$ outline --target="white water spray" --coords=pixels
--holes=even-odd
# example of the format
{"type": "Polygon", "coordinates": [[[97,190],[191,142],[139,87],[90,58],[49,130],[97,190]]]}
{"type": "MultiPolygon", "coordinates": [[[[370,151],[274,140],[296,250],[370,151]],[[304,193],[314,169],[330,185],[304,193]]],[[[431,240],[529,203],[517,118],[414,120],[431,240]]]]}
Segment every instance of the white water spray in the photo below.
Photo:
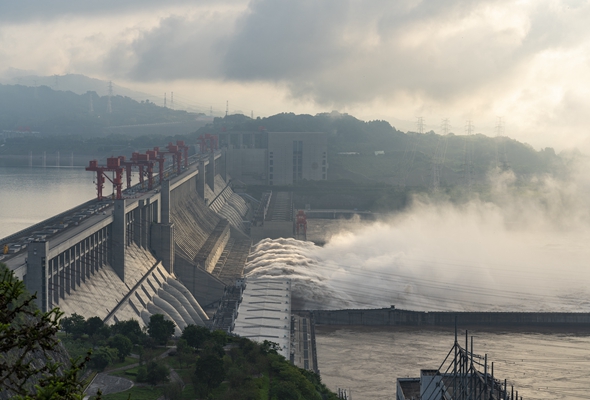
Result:
{"type": "Polygon", "coordinates": [[[292,279],[294,299],[299,301],[294,307],[337,309],[344,308],[396,307],[417,310],[590,311],[590,292],[586,289],[590,278],[590,227],[588,210],[577,186],[559,184],[552,180],[536,181],[534,189],[524,190],[522,185],[516,189],[512,175],[497,176],[489,202],[477,199],[459,207],[446,202],[416,201],[409,211],[389,219],[335,234],[323,247],[292,239],[264,240],[255,245],[246,268],[247,276],[288,277],[292,279]]]}

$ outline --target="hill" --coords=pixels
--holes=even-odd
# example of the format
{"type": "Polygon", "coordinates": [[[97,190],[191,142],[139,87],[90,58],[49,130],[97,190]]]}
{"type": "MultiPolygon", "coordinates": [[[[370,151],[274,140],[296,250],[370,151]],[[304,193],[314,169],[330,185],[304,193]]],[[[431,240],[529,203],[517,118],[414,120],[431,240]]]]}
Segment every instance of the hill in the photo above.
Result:
{"type": "Polygon", "coordinates": [[[35,131],[44,135],[75,134],[90,136],[102,135],[108,128],[142,125],[192,123],[200,115],[180,110],[173,110],[169,108],[160,107],[147,100],[138,102],[128,97],[114,96],[110,97],[110,108],[112,112],[108,112],[109,96],[100,96],[95,92],[88,92],[82,95],[67,91],[57,91],[46,86],[32,87],[17,85],[0,85],[0,131],[35,131]]]}
{"type": "Polygon", "coordinates": [[[440,187],[483,183],[492,168],[511,169],[518,178],[525,179],[531,175],[548,174],[563,176],[567,169],[564,161],[550,147],[538,151],[528,145],[506,137],[491,138],[481,134],[468,135],[456,135],[452,133],[441,135],[431,131],[423,134],[398,131],[386,121],[362,121],[350,115],[333,112],[313,115],[296,115],[292,113],[284,113],[254,120],[242,115],[236,115],[215,119],[213,123],[199,129],[196,135],[203,133],[254,131],[265,129],[272,132],[328,132],[329,167],[328,181],[347,180],[359,183],[376,182],[402,187],[431,187],[435,184],[440,187]]]}

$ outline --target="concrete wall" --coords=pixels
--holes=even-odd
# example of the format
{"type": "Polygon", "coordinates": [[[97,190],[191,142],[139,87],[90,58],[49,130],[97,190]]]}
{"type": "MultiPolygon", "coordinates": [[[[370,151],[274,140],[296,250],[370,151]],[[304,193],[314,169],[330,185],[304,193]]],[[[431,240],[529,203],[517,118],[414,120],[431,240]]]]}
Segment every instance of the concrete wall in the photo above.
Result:
{"type": "Polygon", "coordinates": [[[229,175],[234,179],[242,181],[246,183],[255,183],[266,182],[266,171],[267,149],[255,148],[232,148],[228,148],[226,153],[228,170],[229,175]]]}
{"type": "Polygon", "coordinates": [[[293,238],[293,221],[265,221],[263,226],[252,226],[250,231],[252,240],[254,244],[265,238],[275,239],[282,238],[293,238]]]}
{"type": "Polygon", "coordinates": [[[327,179],[327,171],[328,167],[327,158],[327,134],[318,132],[269,132],[268,137],[268,155],[267,160],[268,184],[277,185],[289,185],[294,183],[294,168],[295,166],[295,180],[323,180],[327,179]],[[300,149],[294,150],[294,142],[301,142],[302,146],[300,149]],[[299,155],[300,150],[300,162],[295,160],[299,155]]]}
{"type": "Polygon", "coordinates": [[[318,310],[312,312],[316,323],[320,325],[357,325],[380,326],[455,326],[455,319],[460,327],[472,326],[544,326],[557,327],[590,326],[590,313],[512,312],[428,312],[401,310],[393,308],[385,308],[381,309],[318,310]]]}

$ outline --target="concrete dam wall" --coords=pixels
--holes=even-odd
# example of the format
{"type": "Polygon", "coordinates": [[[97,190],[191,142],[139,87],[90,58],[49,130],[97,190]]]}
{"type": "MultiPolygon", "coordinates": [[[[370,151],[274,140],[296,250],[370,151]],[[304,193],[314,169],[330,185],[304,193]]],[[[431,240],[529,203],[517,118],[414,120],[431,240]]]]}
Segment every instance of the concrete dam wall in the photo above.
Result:
{"type": "Polygon", "coordinates": [[[462,328],[471,326],[482,327],[529,327],[533,326],[542,327],[590,327],[590,313],[535,312],[433,312],[413,311],[397,309],[393,308],[371,309],[319,310],[311,311],[316,324],[323,325],[389,326],[418,326],[453,327],[456,322],[462,328]]]}
{"type": "Polygon", "coordinates": [[[150,315],[159,313],[174,322],[177,334],[188,324],[206,325],[208,318],[206,306],[213,310],[222,297],[225,286],[241,277],[251,241],[243,232],[243,221],[249,210],[242,198],[236,195],[223,177],[214,173],[223,155],[218,153],[202,156],[179,174],[173,174],[158,187],[151,190],[132,190],[125,199],[96,201],[71,215],[60,216],[60,224],[49,227],[49,220],[42,223],[43,229],[32,242],[25,241],[33,232],[22,232],[12,236],[23,245],[23,249],[3,260],[25,283],[29,291],[37,294],[37,305],[45,311],[57,306],[67,314],[77,313],[86,317],[99,316],[107,323],[134,318],[142,325],[148,324],[150,315]],[[210,205],[205,199],[206,195],[215,198],[210,205]]]}

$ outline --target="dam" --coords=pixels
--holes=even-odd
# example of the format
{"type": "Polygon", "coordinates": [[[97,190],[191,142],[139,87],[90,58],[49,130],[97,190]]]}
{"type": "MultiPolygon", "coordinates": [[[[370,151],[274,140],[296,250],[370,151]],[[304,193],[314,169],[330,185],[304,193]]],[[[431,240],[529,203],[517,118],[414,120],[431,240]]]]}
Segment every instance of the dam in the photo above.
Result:
{"type": "Polygon", "coordinates": [[[188,324],[206,325],[209,317],[206,311],[216,309],[227,286],[241,276],[250,246],[246,223],[250,212],[250,206],[232,190],[230,180],[226,173],[224,151],[198,155],[179,173],[169,175],[150,190],[129,189],[122,199],[93,200],[1,240],[0,244],[5,251],[2,261],[23,281],[30,292],[37,293],[37,304],[43,312],[58,307],[67,314],[77,313],[86,317],[98,316],[108,323],[134,318],[145,326],[153,314],[163,314],[175,323],[177,334],[188,324]]]}

